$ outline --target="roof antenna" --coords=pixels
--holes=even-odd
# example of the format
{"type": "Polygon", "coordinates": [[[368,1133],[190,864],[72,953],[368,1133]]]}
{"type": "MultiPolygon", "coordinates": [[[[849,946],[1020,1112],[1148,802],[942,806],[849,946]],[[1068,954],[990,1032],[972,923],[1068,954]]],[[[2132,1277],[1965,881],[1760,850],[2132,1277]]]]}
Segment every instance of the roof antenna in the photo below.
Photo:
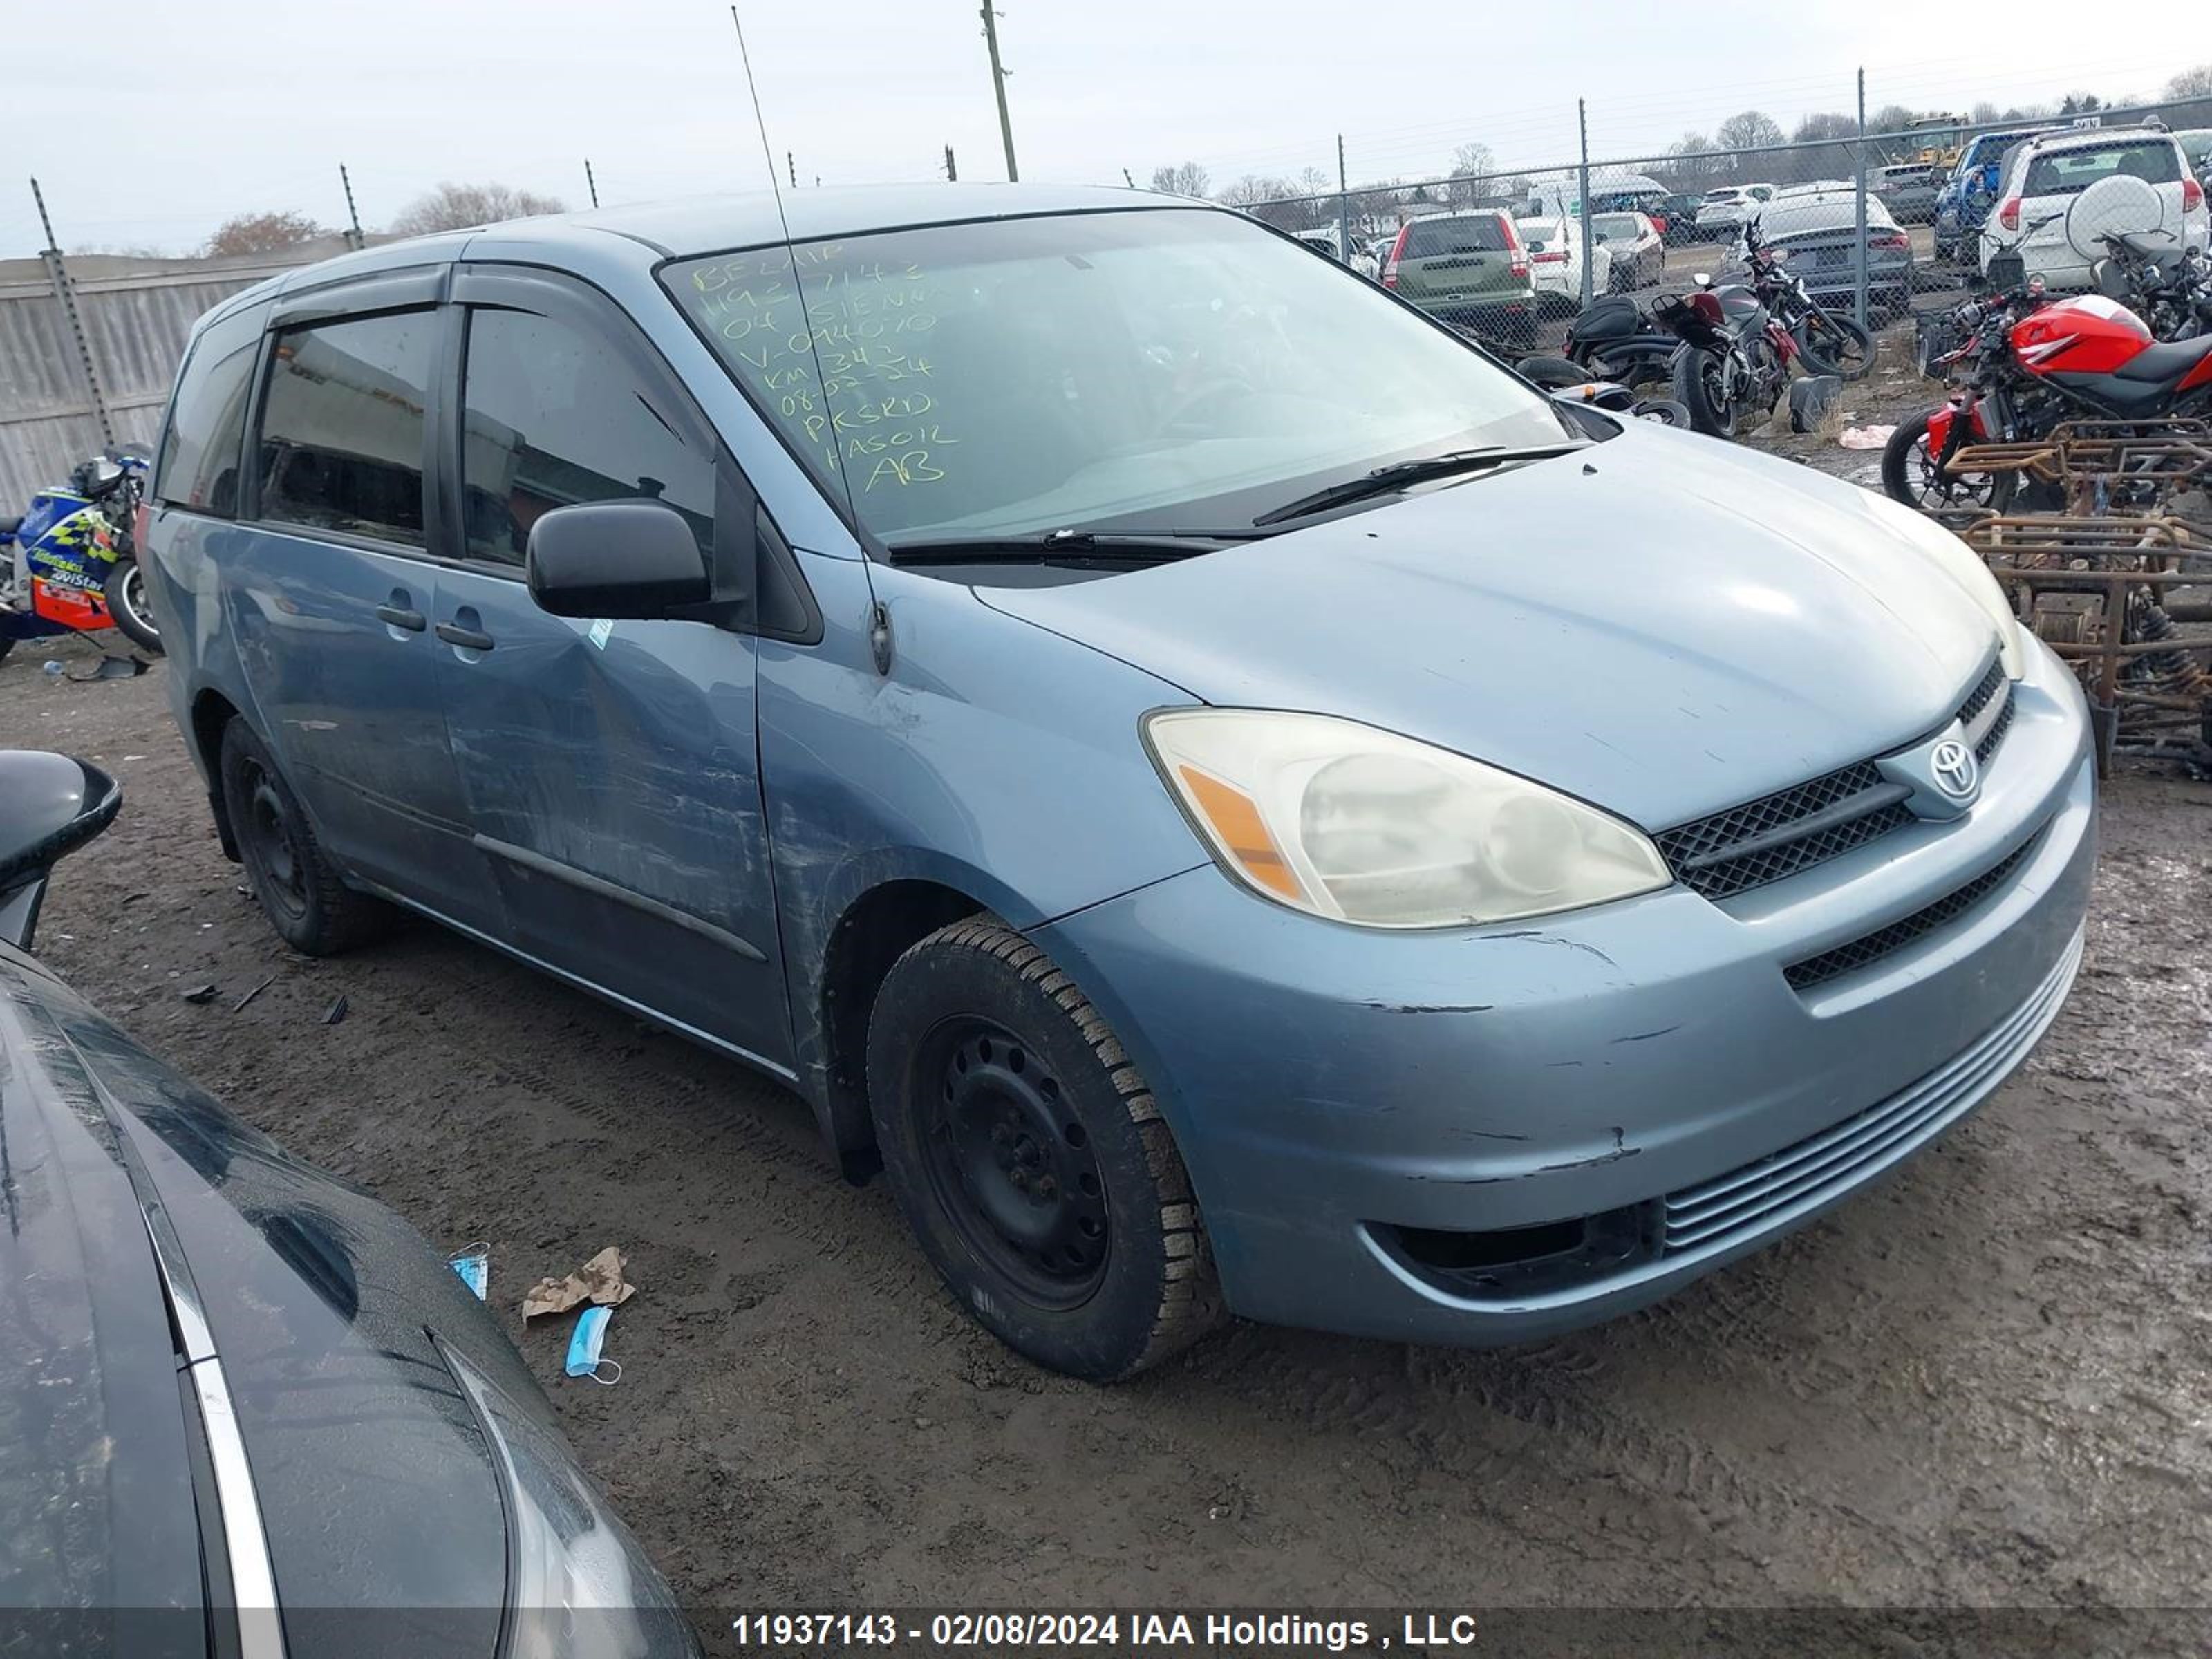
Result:
{"type": "MultiPolygon", "coordinates": [[[[792,270],[793,290],[800,309],[823,412],[834,416],[827,374],[824,370],[796,256],[796,251],[777,175],[738,5],[731,3],[729,9],[737,35],[743,65],[753,105],[766,167],[784,237],[784,248],[792,270]]],[[[832,448],[839,483],[845,495],[848,524],[858,532],[857,507],[844,464],[843,447],[832,424],[832,448]]]]}

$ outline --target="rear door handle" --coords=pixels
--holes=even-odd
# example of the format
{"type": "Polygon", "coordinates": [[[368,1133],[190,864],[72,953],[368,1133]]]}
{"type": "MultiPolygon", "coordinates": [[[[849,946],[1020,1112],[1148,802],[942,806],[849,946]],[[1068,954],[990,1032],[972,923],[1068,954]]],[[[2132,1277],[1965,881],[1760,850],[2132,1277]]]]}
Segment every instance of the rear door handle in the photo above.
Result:
{"type": "Polygon", "coordinates": [[[488,634],[448,623],[440,623],[434,629],[437,638],[459,647],[478,651],[488,651],[495,647],[495,641],[488,634]]]}
{"type": "Polygon", "coordinates": [[[426,619],[421,611],[389,605],[377,606],[375,614],[380,621],[391,626],[413,632],[421,632],[426,628],[426,619]]]}

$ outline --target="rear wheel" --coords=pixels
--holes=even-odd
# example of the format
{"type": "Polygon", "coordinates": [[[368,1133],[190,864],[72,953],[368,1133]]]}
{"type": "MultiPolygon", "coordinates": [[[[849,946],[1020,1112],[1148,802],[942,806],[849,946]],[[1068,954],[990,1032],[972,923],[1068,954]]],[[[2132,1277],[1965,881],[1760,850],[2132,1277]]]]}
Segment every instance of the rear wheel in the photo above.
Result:
{"type": "Polygon", "coordinates": [[[259,739],[242,720],[234,719],[223,731],[219,769],[225,805],[250,885],[264,915],[291,948],[311,956],[334,955],[386,932],[397,914],[382,901],[348,888],[324,853],[301,805],[259,739]]]}
{"type": "Polygon", "coordinates": [[[2019,482],[2013,473],[1951,475],[1940,471],[1929,443],[1929,416],[1925,411],[1899,423],[1883,448],[1881,475],[1885,492],[1896,501],[1923,511],[1980,508],[2002,513],[2012,500],[2019,482]]]}
{"type": "Polygon", "coordinates": [[[1145,1084],[1097,1012],[1042,951],[1000,923],[981,915],[943,927],[907,951],[887,975],[870,1017],[867,1068],[869,1099],[886,1174],[916,1238],[959,1303],[1004,1342],[1042,1365],[1095,1382],[1121,1379],[1178,1351],[1218,1323],[1223,1310],[1201,1222],[1177,1148],[1145,1084]]]}
{"type": "Polygon", "coordinates": [[[1815,305],[1799,322],[1792,334],[1805,365],[1814,374],[1837,375],[1848,381],[1861,380],[1871,370],[1875,356],[1871,334],[1853,318],[1839,316],[1815,305]]]}
{"type": "Polygon", "coordinates": [[[1687,410],[1692,430],[1733,440],[1740,425],[1738,410],[1724,393],[1724,362],[1718,354],[1702,347],[1687,347],[1677,353],[1673,371],[1674,400],[1687,410]]]}
{"type": "Polygon", "coordinates": [[[109,613],[118,629],[134,643],[157,654],[163,650],[157,625],[148,602],[147,588],[141,566],[136,558],[124,558],[115,561],[104,583],[104,596],[109,613]]]}

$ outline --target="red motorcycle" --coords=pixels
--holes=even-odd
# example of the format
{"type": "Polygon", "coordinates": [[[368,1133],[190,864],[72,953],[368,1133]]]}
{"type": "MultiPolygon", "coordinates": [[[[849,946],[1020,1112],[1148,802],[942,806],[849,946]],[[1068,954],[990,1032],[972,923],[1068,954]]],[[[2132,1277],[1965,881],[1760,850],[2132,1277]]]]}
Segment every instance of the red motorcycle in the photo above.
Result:
{"type": "Polygon", "coordinates": [[[1952,319],[1965,342],[1936,361],[1954,372],[1953,392],[1942,406],[1899,424],[1885,447],[1881,470],[1886,493],[1906,505],[1923,508],[1982,507],[2002,513],[2019,485],[2016,473],[1952,476],[1945,468],[1958,450],[1975,443],[2026,441],[2040,437],[2069,418],[2152,422],[2212,410],[2212,335],[2161,343],[2136,313],[2100,294],[2049,301],[2038,283],[1967,302],[1952,319]]]}

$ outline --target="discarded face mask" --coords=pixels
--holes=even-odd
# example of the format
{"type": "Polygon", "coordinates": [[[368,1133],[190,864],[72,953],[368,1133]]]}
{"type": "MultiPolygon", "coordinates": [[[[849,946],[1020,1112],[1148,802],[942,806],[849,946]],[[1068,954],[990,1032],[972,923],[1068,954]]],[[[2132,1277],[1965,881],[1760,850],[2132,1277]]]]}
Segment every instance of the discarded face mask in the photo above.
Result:
{"type": "Polygon", "coordinates": [[[466,1246],[449,1257],[449,1265],[479,1301],[487,1300],[489,1273],[489,1243],[478,1241],[466,1246]]]}
{"type": "Polygon", "coordinates": [[[623,1369],[617,1361],[600,1358],[605,1329],[611,1317],[611,1308],[594,1304],[580,1315],[565,1362],[565,1371],[570,1377],[586,1377],[610,1387],[618,1381],[623,1369]]]}

